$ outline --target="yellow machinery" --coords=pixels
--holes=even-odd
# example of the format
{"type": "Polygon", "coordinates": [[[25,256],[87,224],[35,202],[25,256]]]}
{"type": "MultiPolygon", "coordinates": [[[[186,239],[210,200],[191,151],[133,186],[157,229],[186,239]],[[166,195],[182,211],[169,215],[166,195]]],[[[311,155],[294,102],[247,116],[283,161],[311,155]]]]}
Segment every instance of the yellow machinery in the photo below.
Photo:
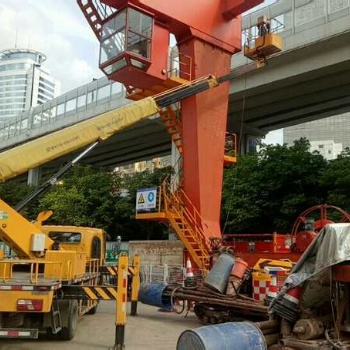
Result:
{"type": "Polygon", "coordinates": [[[266,63],[266,58],[281,51],[282,49],[282,37],[277,34],[278,30],[283,26],[275,19],[268,20],[265,16],[258,17],[258,22],[256,26],[250,28],[244,32],[246,39],[244,47],[244,55],[254,61],[256,61],[259,63],[266,63]]]}
{"type": "Polygon", "coordinates": [[[147,99],[98,116],[93,120],[89,120],[0,153],[0,183],[60,156],[90,145],[84,152],[63,168],[52,178],[38,189],[14,209],[0,199],[0,240],[16,253],[16,259],[5,259],[1,249],[0,258],[0,338],[37,338],[40,331],[46,331],[49,336],[65,340],[73,339],[79,315],[96,312],[99,300],[117,300],[116,329],[118,345],[123,346],[128,282],[128,276],[132,276],[131,315],[136,315],[138,294],[140,261],[137,255],[132,263],[129,267],[127,255],[121,255],[117,267],[105,266],[106,233],[100,229],[66,226],[43,226],[42,223],[53,213],[49,211],[40,214],[34,223],[30,222],[18,213],[33,198],[46,190],[48,186],[56,183],[59,177],[89,151],[116,132],[156,113],[158,108],[153,100],[147,99]],[[119,287],[102,284],[106,275],[115,275],[119,287]]]}
{"type": "Polygon", "coordinates": [[[74,337],[78,316],[86,313],[95,314],[99,300],[117,300],[116,328],[122,336],[120,340],[122,345],[126,315],[127,289],[128,271],[133,276],[132,285],[132,311],[135,316],[139,284],[139,257],[135,256],[133,266],[128,267],[128,258],[125,254],[120,257],[118,267],[114,267],[114,274],[117,275],[118,287],[102,284],[104,273],[108,273],[108,268],[104,266],[105,257],[106,233],[101,229],[81,227],[63,226],[42,226],[42,222],[49,217],[52,212],[47,212],[38,216],[37,222],[31,223],[0,199],[0,239],[18,254],[16,259],[6,259],[0,254],[0,338],[37,338],[40,331],[45,331],[51,337],[63,340],[69,340],[74,337]]]}

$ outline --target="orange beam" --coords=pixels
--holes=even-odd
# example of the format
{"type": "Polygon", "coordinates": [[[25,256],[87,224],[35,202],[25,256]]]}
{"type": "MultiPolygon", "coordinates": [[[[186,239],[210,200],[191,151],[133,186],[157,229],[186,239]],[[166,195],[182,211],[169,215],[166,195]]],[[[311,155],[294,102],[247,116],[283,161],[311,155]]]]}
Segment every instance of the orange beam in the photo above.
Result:
{"type": "Polygon", "coordinates": [[[232,54],[241,50],[241,21],[240,14],[245,11],[263,2],[263,0],[177,0],[169,4],[169,1],[151,0],[101,0],[102,3],[118,9],[123,7],[128,4],[131,4],[155,15],[155,19],[169,28],[170,32],[175,35],[178,42],[191,36],[199,38],[206,42],[225,50],[232,54]]]}
{"type": "MultiPolygon", "coordinates": [[[[182,122],[183,154],[184,190],[203,218],[208,226],[204,225],[203,229],[207,237],[221,237],[220,223],[221,198],[223,170],[223,161],[229,90],[229,83],[225,83],[215,88],[186,99],[181,102],[182,122]]],[[[195,78],[211,74],[218,76],[226,74],[230,71],[231,55],[225,51],[214,48],[198,39],[192,38],[184,43],[180,44],[180,52],[193,57],[195,78]]]]}
{"type": "Polygon", "coordinates": [[[224,9],[223,13],[225,17],[226,18],[230,20],[237,16],[262,3],[263,3],[264,0],[226,0],[224,9]]]}

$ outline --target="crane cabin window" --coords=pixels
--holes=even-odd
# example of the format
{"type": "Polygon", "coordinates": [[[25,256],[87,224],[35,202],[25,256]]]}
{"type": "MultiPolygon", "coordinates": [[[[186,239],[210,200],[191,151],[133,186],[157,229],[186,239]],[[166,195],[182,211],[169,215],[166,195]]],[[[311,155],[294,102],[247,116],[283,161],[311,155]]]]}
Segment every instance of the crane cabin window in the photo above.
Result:
{"type": "Polygon", "coordinates": [[[48,236],[54,241],[57,242],[67,244],[79,244],[81,241],[82,236],[81,233],[77,232],[49,232],[48,236]]]}
{"type": "Polygon", "coordinates": [[[126,22],[127,14],[126,9],[120,11],[103,25],[102,30],[102,35],[100,45],[100,64],[102,64],[117,57],[126,51],[126,22]]]}
{"type": "Polygon", "coordinates": [[[151,46],[154,22],[153,17],[148,14],[131,7],[127,7],[116,12],[103,24],[100,39],[100,59],[99,61],[100,67],[108,76],[128,65],[131,65],[144,70],[149,66],[151,57],[151,46]]]}
{"type": "Polygon", "coordinates": [[[152,36],[153,18],[145,14],[134,9],[130,8],[128,18],[128,27],[127,50],[130,52],[147,59],[150,59],[150,44],[152,36]]]}

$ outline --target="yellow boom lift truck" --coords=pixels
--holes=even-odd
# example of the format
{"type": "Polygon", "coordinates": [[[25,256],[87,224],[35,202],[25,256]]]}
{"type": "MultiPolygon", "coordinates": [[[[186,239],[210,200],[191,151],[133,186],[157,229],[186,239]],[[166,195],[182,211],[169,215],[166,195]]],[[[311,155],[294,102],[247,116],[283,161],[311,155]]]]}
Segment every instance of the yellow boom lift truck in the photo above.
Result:
{"type": "Polygon", "coordinates": [[[132,305],[131,314],[136,316],[140,264],[139,257],[135,256],[133,266],[128,267],[128,259],[125,254],[120,257],[118,266],[105,266],[106,233],[103,229],[69,226],[46,226],[41,224],[52,215],[51,211],[41,212],[35,222],[30,222],[19,213],[30,201],[53,185],[71,167],[99,143],[95,142],[21,202],[14,209],[0,199],[0,240],[16,253],[16,259],[5,259],[2,250],[0,256],[0,338],[38,338],[39,332],[46,332],[49,338],[61,340],[70,340],[74,337],[79,315],[96,313],[99,300],[117,300],[116,314],[116,345],[123,346],[124,339],[124,328],[126,321],[127,284],[128,272],[132,275],[132,305]],[[104,276],[109,275],[117,275],[117,287],[104,284],[104,276]]]}

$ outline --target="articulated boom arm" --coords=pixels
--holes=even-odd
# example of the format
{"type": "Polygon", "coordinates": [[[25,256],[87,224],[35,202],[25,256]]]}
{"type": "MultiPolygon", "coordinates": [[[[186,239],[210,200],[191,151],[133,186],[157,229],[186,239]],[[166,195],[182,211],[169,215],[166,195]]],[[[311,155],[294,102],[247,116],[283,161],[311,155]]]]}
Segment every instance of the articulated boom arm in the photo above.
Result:
{"type": "Polygon", "coordinates": [[[132,125],[157,113],[158,108],[155,102],[152,98],[148,98],[105,113],[63,129],[0,153],[0,182],[3,182],[36,167],[40,166],[52,160],[80,149],[100,140],[103,141],[118,132],[132,125]]]}
{"type": "Polygon", "coordinates": [[[14,251],[15,251],[18,257],[24,259],[37,259],[41,251],[32,251],[33,243],[36,234],[41,234],[45,236],[45,249],[51,249],[52,244],[54,243],[49,237],[45,235],[33,224],[26,219],[2,200],[0,198],[0,240],[4,242],[14,251]]]}
{"type": "Polygon", "coordinates": [[[71,161],[69,162],[57,172],[48,180],[43,184],[30,193],[30,194],[15,206],[15,210],[20,211],[25,207],[33,200],[40,195],[46,191],[52,186],[56,184],[63,175],[70,169],[75,166],[76,163],[93,149],[99,144],[99,141],[96,141],[71,161]]]}

